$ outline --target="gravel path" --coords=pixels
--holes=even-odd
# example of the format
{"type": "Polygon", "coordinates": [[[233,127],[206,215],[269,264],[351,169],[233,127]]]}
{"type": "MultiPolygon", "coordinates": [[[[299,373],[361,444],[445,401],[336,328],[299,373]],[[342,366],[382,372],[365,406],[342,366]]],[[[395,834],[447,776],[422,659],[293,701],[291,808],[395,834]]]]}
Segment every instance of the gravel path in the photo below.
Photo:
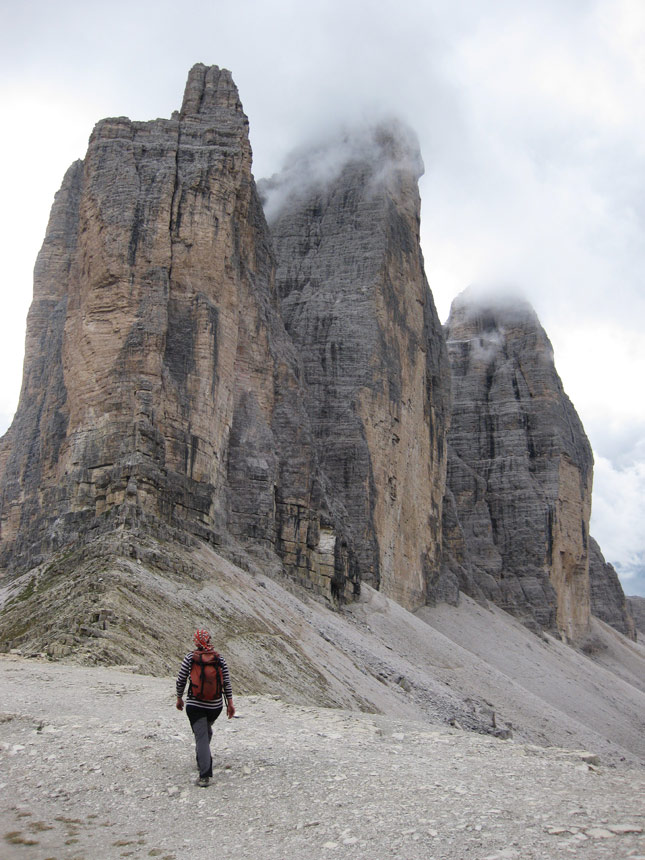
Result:
{"type": "Polygon", "coordinates": [[[0,719],[1,776],[0,856],[8,859],[157,857],[176,860],[205,854],[308,860],[323,858],[486,860],[577,857],[645,859],[645,769],[609,767],[582,753],[535,747],[447,727],[337,710],[288,705],[273,697],[248,696],[237,700],[239,718],[215,724],[215,780],[206,791],[195,786],[194,748],[187,718],[173,708],[173,681],[105,669],[91,669],[13,657],[0,659],[0,690],[4,707],[0,719]]]}

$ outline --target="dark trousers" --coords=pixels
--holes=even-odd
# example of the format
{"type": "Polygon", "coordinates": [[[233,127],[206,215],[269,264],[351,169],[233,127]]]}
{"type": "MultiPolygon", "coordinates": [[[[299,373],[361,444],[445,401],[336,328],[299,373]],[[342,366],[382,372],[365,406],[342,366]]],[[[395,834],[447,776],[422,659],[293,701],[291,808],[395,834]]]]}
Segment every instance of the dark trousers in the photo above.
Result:
{"type": "Polygon", "coordinates": [[[222,709],[207,709],[192,705],[186,705],[186,711],[195,737],[196,751],[196,756],[200,777],[212,777],[212,758],[210,750],[210,743],[212,736],[212,725],[219,716],[222,709]]]}

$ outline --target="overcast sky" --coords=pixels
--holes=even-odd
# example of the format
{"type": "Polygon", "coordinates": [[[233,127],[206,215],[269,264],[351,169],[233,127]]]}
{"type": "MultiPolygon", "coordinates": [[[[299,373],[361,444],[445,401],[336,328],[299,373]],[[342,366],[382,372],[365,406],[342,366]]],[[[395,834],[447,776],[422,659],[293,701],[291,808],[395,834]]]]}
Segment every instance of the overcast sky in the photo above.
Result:
{"type": "Polygon", "coordinates": [[[452,298],[471,283],[517,285],[532,302],[554,345],[557,368],[587,430],[596,458],[592,532],[621,576],[626,594],[645,594],[645,337],[645,242],[645,4],[640,0],[372,0],[212,0],[208,2],[41,2],[0,0],[0,97],[3,106],[1,243],[4,283],[0,297],[0,432],[7,428],[17,404],[23,356],[25,319],[31,297],[33,264],[44,235],[49,208],[68,165],[84,154],[93,123],[105,116],[126,115],[139,121],[167,115],[180,106],[187,70],[198,61],[232,70],[249,120],[256,179],[279,170],[291,149],[341,122],[395,113],[418,132],[427,173],[421,180],[423,249],[430,283],[441,318],[446,319],[452,298]]]}

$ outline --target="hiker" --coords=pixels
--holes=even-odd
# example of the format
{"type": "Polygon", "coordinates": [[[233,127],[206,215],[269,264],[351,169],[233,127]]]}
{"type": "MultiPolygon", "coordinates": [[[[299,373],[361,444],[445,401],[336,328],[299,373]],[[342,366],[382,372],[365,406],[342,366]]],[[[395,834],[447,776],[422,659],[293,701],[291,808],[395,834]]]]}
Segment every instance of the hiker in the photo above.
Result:
{"type": "Polygon", "coordinates": [[[205,630],[197,630],[194,635],[195,650],[187,654],[183,659],[176,682],[176,691],[177,695],[176,708],[180,711],[184,709],[183,695],[186,683],[190,679],[185,709],[195,737],[197,763],[199,768],[199,778],[196,783],[201,787],[208,787],[212,773],[212,758],[210,750],[213,723],[219,716],[223,708],[223,695],[226,700],[228,720],[235,715],[232,690],[228,668],[224,658],[212,648],[210,634],[205,630]]]}

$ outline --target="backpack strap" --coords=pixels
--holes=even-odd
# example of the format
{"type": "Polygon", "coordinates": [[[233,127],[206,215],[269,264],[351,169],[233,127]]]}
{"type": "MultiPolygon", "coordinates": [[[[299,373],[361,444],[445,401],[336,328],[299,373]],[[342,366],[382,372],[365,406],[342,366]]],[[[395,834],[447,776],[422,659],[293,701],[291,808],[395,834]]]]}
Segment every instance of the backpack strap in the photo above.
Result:
{"type": "Polygon", "coordinates": [[[224,698],[228,703],[228,699],[224,691],[222,662],[220,654],[216,651],[214,651],[216,662],[215,660],[216,670],[218,675],[219,681],[219,685],[221,692],[223,700],[224,698]]]}

